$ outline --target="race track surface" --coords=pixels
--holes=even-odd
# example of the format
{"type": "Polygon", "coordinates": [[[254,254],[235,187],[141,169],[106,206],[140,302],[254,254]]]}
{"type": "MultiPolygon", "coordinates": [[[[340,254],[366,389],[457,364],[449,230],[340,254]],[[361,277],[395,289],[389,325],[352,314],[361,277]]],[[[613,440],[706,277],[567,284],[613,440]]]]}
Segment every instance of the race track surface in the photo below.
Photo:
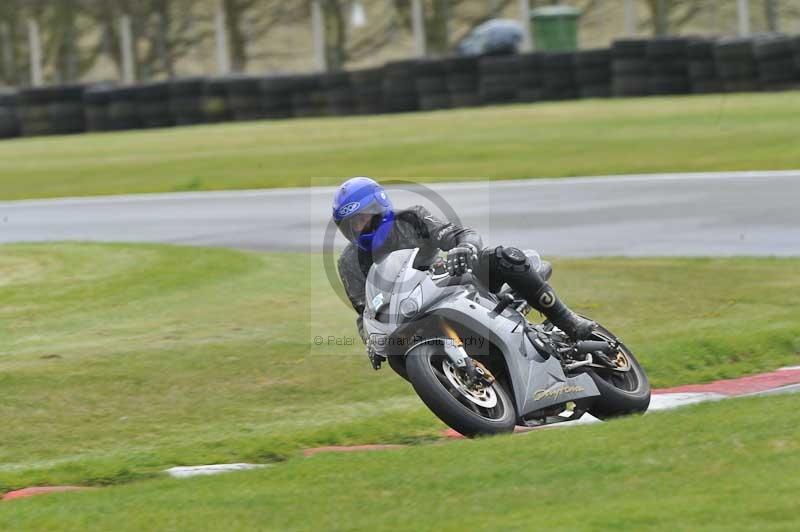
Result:
{"type": "MultiPolygon", "coordinates": [[[[391,195],[397,208],[421,202],[440,213],[438,197],[446,200],[464,224],[479,230],[487,244],[510,244],[538,249],[547,256],[800,256],[800,171],[677,174],[435,184],[424,190],[394,190],[391,195]]],[[[0,242],[67,240],[181,243],[258,250],[321,251],[329,216],[333,187],[184,193],[0,202],[0,242]]]]}

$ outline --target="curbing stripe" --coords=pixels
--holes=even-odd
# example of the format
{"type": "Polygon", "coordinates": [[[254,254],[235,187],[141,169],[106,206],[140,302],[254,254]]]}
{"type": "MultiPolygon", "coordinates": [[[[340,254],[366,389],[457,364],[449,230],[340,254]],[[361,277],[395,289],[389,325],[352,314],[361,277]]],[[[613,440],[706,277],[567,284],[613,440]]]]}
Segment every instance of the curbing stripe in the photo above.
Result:
{"type": "Polygon", "coordinates": [[[654,391],[655,394],[679,393],[683,392],[696,393],[715,393],[727,396],[736,396],[767,391],[784,386],[800,383],[800,369],[790,368],[784,368],[777,371],[734,379],[721,380],[706,384],[678,386],[654,391]]]}
{"type": "Polygon", "coordinates": [[[52,493],[91,490],[96,488],[77,486],[42,486],[40,487],[31,487],[8,492],[2,496],[2,500],[11,500],[25,498],[52,493]]]}

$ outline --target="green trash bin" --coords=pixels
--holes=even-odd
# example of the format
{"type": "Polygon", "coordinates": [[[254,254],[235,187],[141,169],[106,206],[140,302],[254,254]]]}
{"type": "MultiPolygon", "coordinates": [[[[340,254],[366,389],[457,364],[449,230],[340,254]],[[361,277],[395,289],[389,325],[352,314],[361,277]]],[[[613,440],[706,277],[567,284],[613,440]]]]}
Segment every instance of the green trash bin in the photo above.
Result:
{"type": "Polygon", "coordinates": [[[537,8],[531,11],[530,20],[535,49],[545,51],[563,51],[576,50],[578,46],[578,24],[581,13],[579,9],[569,6],[556,5],[537,8]]]}

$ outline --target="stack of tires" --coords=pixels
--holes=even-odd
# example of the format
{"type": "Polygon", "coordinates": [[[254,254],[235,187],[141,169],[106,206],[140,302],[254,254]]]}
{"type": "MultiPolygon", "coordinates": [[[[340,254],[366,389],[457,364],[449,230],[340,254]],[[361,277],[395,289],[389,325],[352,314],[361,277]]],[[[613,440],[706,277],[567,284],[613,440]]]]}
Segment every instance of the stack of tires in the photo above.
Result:
{"type": "Polygon", "coordinates": [[[204,87],[203,104],[203,110],[205,117],[205,121],[209,123],[218,123],[232,120],[233,116],[228,98],[227,82],[227,78],[214,78],[208,80],[204,87]]]}
{"type": "Polygon", "coordinates": [[[48,103],[52,96],[48,88],[39,88],[37,89],[25,89],[20,92],[19,97],[19,101],[18,114],[21,134],[25,136],[32,136],[48,134],[52,132],[50,126],[48,112],[48,103]]]}
{"type": "Polygon", "coordinates": [[[83,104],[83,98],[84,86],[80,85],[71,85],[67,86],[55,87],[53,92],[54,98],[48,105],[48,113],[51,126],[52,132],[56,134],[68,134],[81,133],[86,131],[83,104]]]}
{"type": "Polygon", "coordinates": [[[544,91],[543,98],[546,100],[565,100],[578,98],[580,93],[578,84],[576,79],[575,62],[575,53],[571,52],[551,52],[543,54],[542,61],[544,73],[543,77],[544,83],[543,87],[544,91]]]}
{"type": "Polygon", "coordinates": [[[138,110],[138,99],[137,88],[132,86],[125,87],[117,87],[111,90],[108,108],[108,117],[110,129],[116,131],[135,129],[143,127],[138,110]]]}
{"type": "Polygon", "coordinates": [[[714,53],[718,74],[723,83],[724,89],[728,92],[740,92],[755,91],[759,89],[757,65],[755,59],[752,40],[747,38],[730,38],[721,40],[716,43],[714,53]]]}
{"type": "Polygon", "coordinates": [[[229,76],[225,82],[226,94],[228,104],[232,118],[237,121],[241,121],[258,120],[264,117],[262,106],[261,79],[256,77],[243,75],[229,76]]]}
{"type": "Polygon", "coordinates": [[[19,136],[19,121],[17,115],[17,94],[15,91],[0,89],[0,138],[9,138],[19,136]]]}
{"type": "Polygon", "coordinates": [[[95,132],[100,131],[109,131],[113,129],[109,113],[109,109],[112,97],[113,85],[107,84],[100,84],[85,88],[83,97],[84,109],[84,115],[87,131],[95,132]]]}
{"type": "Polygon", "coordinates": [[[18,113],[20,124],[21,133],[26,136],[54,134],[67,134],[83,132],[86,130],[83,105],[83,86],[77,85],[69,85],[43,88],[36,88],[24,90],[20,93],[18,113]]]}
{"type": "Polygon", "coordinates": [[[650,65],[648,90],[650,94],[655,95],[687,94],[690,92],[688,46],[689,40],[682,38],[663,37],[649,41],[647,48],[647,55],[650,65]]]}
{"type": "Polygon", "coordinates": [[[611,61],[612,57],[611,50],[607,49],[596,49],[578,52],[575,56],[575,65],[576,71],[575,78],[579,87],[580,95],[583,98],[606,98],[612,96],[612,78],[611,61]]]}
{"type": "Polygon", "coordinates": [[[615,41],[612,46],[613,95],[622,97],[643,96],[648,94],[650,70],[647,56],[648,40],[624,39],[615,41]]]}
{"type": "Polygon", "coordinates": [[[517,91],[517,100],[521,102],[533,102],[545,99],[543,53],[527,53],[519,56],[519,73],[517,91]]]}
{"type": "Polygon", "coordinates": [[[260,83],[262,99],[262,106],[265,118],[275,119],[278,118],[289,118],[293,116],[292,99],[292,95],[295,89],[295,84],[296,76],[273,76],[260,79],[260,83]]]}
{"type": "Polygon", "coordinates": [[[410,60],[390,62],[386,64],[383,81],[383,99],[386,112],[401,112],[414,111],[418,109],[418,98],[415,77],[415,67],[416,61],[410,60]]]}
{"type": "Polygon", "coordinates": [[[797,36],[792,39],[793,43],[794,55],[795,67],[795,71],[800,79],[800,36],[797,36]]]}
{"type": "Polygon", "coordinates": [[[770,91],[790,90],[796,88],[798,84],[798,78],[795,66],[794,44],[791,38],[781,35],[777,35],[755,41],[754,46],[754,55],[757,62],[758,77],[761,88],[770,91]]]}
{"type": "Polygon", "coordinates": [[[189,125],[205,123],[206,119],[205,108],[206,79],[197,77],[174,80],[169,83],[169,103],[172,116],[176,125],[189,125]]]}
{"type": "Polygon", "coordinates": [[[480,92],[482,103],[491,104],[513,102],[517,100],[517,91],[520,69],[518,55],[483,56],[479,61],[480,83],[480,92]]]}
{"type": "Polygon", "coordinates": [[[157,128],[174,126],[174,123],[169,104],[169,84],[166,82],[156,82],[142,85],[135,88],[136,106],[141,126],[145,128],[157,128]]]}
{"type": "Polygon", "coordinates": [[[331,116],[344,116],[357,114],[357,105],[349,74],[345,71],[340,71],[324,74],[321,79],[321,83],[325,93],[327,108],[327,114],[331,116]]]}
{"type": "Polygon", "coordinates": [[[451,105],[453,107],[467,107],[481,105],[481,99],[479,87],[479,61],[477,57],[473,56],[464,56],[462,57],[451,57],[443,60],[444,67],[447,74],[447,88],[451,105]]]}
{"type": "Polygon", "coordinates": [[[440,60],[423,60],[416,63],[415,68],[415,81],[419,104],[419,109],[427,111],[441,109],[447,109],[451,107],[447,73],[444,62],[440,60]]]}
{"type": "Polygon", "coordinates": [[[295,77],[294,88],[292,95],[292,101],[293,115],[296,117],[312,117],[325,116],[327,113],[327,97],[321,85],[321,76],[317,74],[310,74],[308,75],[300,75],[295,77]]]}
{"type": "Polygon", "coordinates": [[[689,62],[688,73],[692,93],[700,94],[704,94],[724,92],[724,87],[718,75],[716,64],[714,58],[714,53],[715,43],[711,40],[702,40],[698,39],[693,41],[688,44],[687,51],[689,62]]]}
{"type": "Polygon", "coordinates": [[[382,113],[384,109],[383,100],[383,85],[384,71],[382,67],[380,68],[372,68],[353,71],[349,73],[357,113],[362,115],[377,114],[382,113]]]}

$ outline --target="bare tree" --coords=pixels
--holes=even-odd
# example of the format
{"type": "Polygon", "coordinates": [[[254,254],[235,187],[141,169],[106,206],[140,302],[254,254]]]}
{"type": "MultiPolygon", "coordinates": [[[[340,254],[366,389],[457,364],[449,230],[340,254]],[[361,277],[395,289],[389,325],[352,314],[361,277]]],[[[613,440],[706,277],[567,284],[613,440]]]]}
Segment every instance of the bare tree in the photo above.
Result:
{"type": "Polygon", "coordinates": [[[226,26],[233,70],[240,72],[246,71],[248,60],[259,56],[251,50],[251,44],[278,26],[286,24],[294,24],[307,20],[310,16],[310,5],[308,0],[222,0],[226,18],[226,26]]]}
{"type": "Polygon", "coordinates": [[[201,5],[195,0],[81,0],[84,4],[84,12],[92,21],[94,27],[99,28],[99,37],[92,50],[97,55],[106,55],[111,59],[120,76],[122,72],[122,57],[119,38],[119,20],[124,15],[130,16],[133,38],[133,50],[137,79],[149,79],[160,76],[172,77],[176,76],[176,62],[207,37],[208,32],[202,22],[207,17],[200,9],[201,5]]]}
{"type": "Polygon", "coordinates": [[[694,19],[698,14],[702,12],[704,5],[704,0],[646,0],[645,4],[647,5],[649,17],[644,24],[651,28],[654,35],[661,36],[679,32],[683,27],[694,19]]]}
{"type": "Polygon", "coordinates": [[[6,84],[15,85],[19,82],[18,68],[21,63],[20,54],[20,43],[21,37],[19,30],[23,24],[20,14],[20,0],[7,0],[0,3],[0,47],[2,50],[2,78],[6,84]]]}
{"type": "Polygon", "coordinates": [[[322,4],[325,27],[325,47],[326,63],[329,69],[336,70],[341,69],[348,60],[348,51],[347,47],[348,41],[347,10],[349,3],[343,0],[323,0],[322,4]]]}
{"type": "Polygon", "coordinates": [[[770,32],[779,32],[779,21],[777,5],[777,0],[765,0],[764,4],[767,27],[770,32]]]}

